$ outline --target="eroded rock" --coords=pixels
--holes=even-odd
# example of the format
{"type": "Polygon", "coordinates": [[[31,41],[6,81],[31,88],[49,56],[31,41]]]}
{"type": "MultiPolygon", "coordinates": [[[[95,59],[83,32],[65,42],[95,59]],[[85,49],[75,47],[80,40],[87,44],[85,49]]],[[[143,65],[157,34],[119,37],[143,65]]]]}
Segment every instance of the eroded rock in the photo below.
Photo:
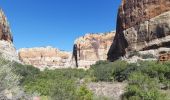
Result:
{"type": "MultiPolygon", "coordinates": [[[[37,48],[30,48],[20,49],[18,53],[19,54],[19,58],[23,63],[27,64],[32,65],[43,70],[43,69],[47,68],[51,69],[60,68],[68,68],[72,66],[70,64],[71,60],[71,56],[72,56],[71,52],[61,51],[58,49],[51,47],[41,47],[37,48]]],[[[74,67],[73,65],[72,67],[74,67]]]]}
{"type": "Polygon", "coordinates": [[[13,39],[9,25],[9,24],[5,15],[3,11],[2,10],[1,8],[0,11],[0,53],[2,57],[8,60],[14,61],[12,60],[19,62],[19,61],[18,57],[17,52],[12,42],[13,42],[13,39]]]}
{"type": "Polygon", "coordinates": [[[113,39],[115,32],[109,32],[111,33],[91,34],[87,34],[83,37],[81,37],[75,40],[75,44],[74,46],[75,50],[73,50],[72,54],[71,52],[61,51],[55,48],[49,47],[31,48],[20,49],[18,53],[19,55],[19,59],[25,64],[33,65],[41,69],[47,68],[51,69],[60,68],[69,68],[76,67],[85,69],[91,67],[89,66],[96,63],[96,61],[102,60],[106,60],[107,58],[107,53],[109,49],[113,39]],[[77,58],[77,65],[75,62],[75,55],[77,58]]]}
{"type": "Polygon", "coordinates": [[[87,67],[87,69],[91,65],[96,63],[96,61],[103,60],[107,60],[107,53],[111,45],[113,40],[112,40],[115,34],[115,32],[111,32],[109,33],[93,34],[86,34],[86,35],[75,40],[75,44],[77,45],[77,52],[78,66],[81,67],[87,67]]]}
{"type": "Polygon", "coordinates": [[[4,40],[9,42],[13,42],[13,39],[9,25],[9,24],[5,15],[3,11],[2,10],[1,8],[0,10],[0,40],[4,40]]]}
{"type": "Polygon", "coordinates": [[[99,97],[106,97],[110,100],[121,100],[121,97],[125,92],[127,84],[125,83],[113,83],[103,82],[99,82],[97,83],[89,83],[87,86],[94,94],[95,95],[99,97]]]}
{"type": "Polygon", "coordinates": [[[108,53],[108,59],[112,61],[126,54],[126,52],[133,51],[139,51],[144,50],[157,49],[161,47],[170,47],[169,34],[170,36],[170,1],[168,0],[123,0],[121,5],[119,9],[117,20],[117,26],[116,35],[114,39],[114,41],[108,53]]]}
{"type": "Polygon", "coordinates": [[[15,61],[20,62],[18,56],[18,54],[13,44],[9,42],[4,40],[0,40],[0,55],[4,58],[11,61],[15,61]]]}

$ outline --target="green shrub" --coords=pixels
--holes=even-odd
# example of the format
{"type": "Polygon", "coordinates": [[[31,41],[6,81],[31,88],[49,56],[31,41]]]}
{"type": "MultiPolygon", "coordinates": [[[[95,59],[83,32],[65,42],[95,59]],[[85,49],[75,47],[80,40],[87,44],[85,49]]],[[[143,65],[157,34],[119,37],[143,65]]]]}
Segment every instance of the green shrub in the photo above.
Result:
{"type": "Polygon", "coordinates": [[[19,63],[13,62],[13,66],[16,68],[13,70],[17,75],[19,75],[23,78],[20,80],[20,84],[26,84],[23,82],[27,82],[33,80],[33,79],[35,76],[36,75],[40,73],[40,70],[39,69],[34,67],[35,66],[27,65],[23,65],[19,63]]]}
{"type": "MultiPolygon", "coordinates": [[[[100,81],[109,82],[116,81],[120,82],[127,81],[129,84],[127,88],[127,92],[122,96],[123,100],[166,100],[165,95],[164,95],[159,92],[160,88],[160,84],[163,84],[163,88],[169,89],[170,85],[170,63],[168,62],[167,62],[163,64],[158,64],[154,61],[148,61],[129,64],[127,62],[118,60],[118,61],[113,62],[101,61],[97,62],[94,66],[93,64],[90,69],[86,71],[81,69],[65,69],[47,70],[47,69],[41,72],[39,69],[35,68],[32,66],[19,64],[17,63],[13,63],[13,66],[15,66],[15,69],[13,71],[15,74],[21,76],[22,79],[19,80],[21,85],[23,85],[26,91],[30,93],[38,92],[41,96],[49,97],[55,100],[76,100],[79,96],[79,100],[90,100],[94,99],[92,93],[85,86],[81,86],[79,83],[80,80],[86,80],[88,83],[91,79],[92,80],[96,82],[100,81]]],[[[8,62],[4,61],[3,64],[8,64],[8,62]]]]}
{"type": "Polygon", "coordinates": [[[90,70],[94,71],[93,72],[93,76],[95,77],[95,81],[104,81],[108,82],[116,80],[116,81],[120,81],[121,82],[126,79],[126,76],[123,74],[122,73],[127,67],[127,63],[124,61],[117,61],[112,63],[110,62],[111,63],[106,62],[102,63],[97,63],[94,65],[92,65],[90,70]]]}
{"type": "Polygon", "coordinates": [[[140,62],[140,65],[142,69],[141,70],[142,72],[147,74],[148,76],[152,78],[157,78],[155,77],[159,78],[159,79],[161,82],[165,80],[170,79],[169,75],[170,73],[170,67],[167,62],[167,65],[166,63],[164,64],[157,63],[153,61],[148,61],[146,62],[140,62]]]}
{"type": "Polygon", "coordinates": [[[7,91],[8,91],[8,93],[12,95],[11,99],[14,100],[28,100],[28,98],[31,98],[31,95],[26,94],[23,89],[20,85],[20,81],[22,77],[22,76],[19,75],[14,72],[15,69],[16,71],[16,68],[13,63],[13,62],[6,60],[0,57],[0,100],[9,100],[9,99],[4,92],[7,91]]]}
{"type": "Polygon", "coordinates": [[[152,54],[142,54],[141,56],[143,59],[154,58],[156,57],[152,54]]]}
{"type": "Polygon", "coordinates": [[[105,65],[111,63],[108,61],[99,60],[101,61],[97,61],[95,65],[95,66],[100,65],[105,65]]]}
{"type": "Polygon", "coordinates": [[[120,82],[127,81],[129,84],[127,88],[127,92],[123,95],[122,99],[125,100],[165,100],[167,99],[165,95],[161,93],[160,92],[161,89],[170,89],[170,64],[169,62],[163,63],[165,64],[160,64],[155,61],[143,61],[136,63],[129,64],[123,61],[117,61],[112,63],[104,62],[100,62],[92,66],[91,67],[92,76],[95,77],[95,81],[104,81],[109,82],[114,80],[120,82]]]}
{"type": "Polygon", "coordinates": [[[114,77],[113,79],[113,67],[111,63],[110,64],[102,65],[104,64],[97,65],[99,64],[95,65],[94,65],[90,68],[93,70],[93,74],[95,78],[95,81],[113,81],[114,77]]]}
{"type": "Polygon", "coordinates": [[[113,72],[114,79],[115,81],[122,82],[125,80],[126,80],[128,74],[124,71],[128,68],[128,63],[124,61],[117,61],[113,63],[114,73],[113,72]]]}
{"type": "Polygon", "coordinates": [[[52,82],[56,82],[49,88],[50,90],[49,89],[50,94],[49,94],[53,100],[75,100],[76,98],[76,90],[77,88],[74,80],[68,79],[67,79],[64,77],[60,79],[59,78],[52,82]]]}
{"type": "Polygon", "coordinates": [[[27,80],[24,81],[25,84],[24,85],[26,91],[30,93],[34,93],[35,92],[40,93],[41,96],[48,96],[52,98],[54,100],[75,100],[77,97],[77,92],[76,94],[77,88],[77,84],[76,82],[81,79],[86,77],[86,76],[88,72],[84,70],[78,69],[65,69],[47,70],[47,69],[41,72],[36,73],[36,76],[35,74],[33,79],[31,76],[27,77],[27,80]]]}
{"type": "Polygon", "coordinates": [[[137,51],[134,51],[130,52],[128,57],[130,58],[134,56],[141,56],[139,52],[137,51]]]}
{"type": "Polygon", "coordinates": [[[93,93],[89,90],[87,88],[84,84],[82,87],[81,85],[79,89],[78,89],[76,93],[77,93],[77,97],[79,97],[76,99],[83,100],[93,100],[93,93]]]}
{"type": "Polygon", "coordinates": [[[127,88],[127,92],[123,95],[122,99],[125,100],[166,100],[166,96],[164,94],[160,93],[159,88],[159,83],[158,79],[154,78],[151,78],[145,74],[144,74],[140,72],[136,72],[132,73],[129,77],[129,86],[127,88]]]}

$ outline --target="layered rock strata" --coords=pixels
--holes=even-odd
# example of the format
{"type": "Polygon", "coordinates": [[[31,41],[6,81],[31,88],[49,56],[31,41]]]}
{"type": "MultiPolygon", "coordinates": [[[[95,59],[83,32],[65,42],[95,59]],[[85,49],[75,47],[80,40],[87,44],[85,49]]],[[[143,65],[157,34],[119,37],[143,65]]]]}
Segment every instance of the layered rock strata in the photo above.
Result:
{"type": "Polygon", "coordinates": [[[38,68],[43,70],[43,69],[47,68],[51,69],[60,68],[66,68],[71,67],[70,65],[71,59],[71,55],[73,55],[69,52],[63,51],[61,51],[55,48],[51,47],[42,47],[38,48],[30,48],[20,49],[18,53],[19,57],[20,60],[24,63],[30,65],[32,65],[38,68]]]}
{"type": "Polygon", "coordinates": [[[170,1],[168,0],[123,0],[121,6],[120,6],[117,18],[117,25],[116,34],[112,45],[108,53],[108,60],[113,61],[121,56],[123,56],[129,51],[137,51],[155,49],[162,47],[170,47],[170,20],[170,1]]]}
{"type": "Polygon", "coordinates": [[[74,52],[70,53],[72,52],[61,51],[55,48],[49,47],[31,48],[20,49],[18,52],[19,58],[24,64],[34,65],[34,66],[43,70],[43,69],[47,68],[51,69],[60,68],[75,68],[76,66],[79,68],[89,68],[90,66],[91,65],[96,63],[96,61],[102,60],[106,60],[107,58],[107,53],[112,42],[115,32],[109,32],[111,33],[93,34],[86,34],[86,35],[75,40],[75,45],[77,49],[74,52]],[[77,64],[74,61],[77,59],[77,64]],[[76,59],[75,58],[74,55],[76,55],[76,59]]]}
{"type": "MultiPolygon", "coordinates": [[[[74,56],[74,59],[77,55],[77,62],[79,67],[88,67],[93,64],[97,62],[95,61],[103,60],[107,60],[107,53],[112,43],[112,39],[114,38],[115,32],[109,32],[109,33],[93,34],[86,34],[86,35],[75,40],[75,44],[77,48],[76,52],[76,56],[74,56]]],[[[74,52],[73,55],[75,54],[74,52]]]]}

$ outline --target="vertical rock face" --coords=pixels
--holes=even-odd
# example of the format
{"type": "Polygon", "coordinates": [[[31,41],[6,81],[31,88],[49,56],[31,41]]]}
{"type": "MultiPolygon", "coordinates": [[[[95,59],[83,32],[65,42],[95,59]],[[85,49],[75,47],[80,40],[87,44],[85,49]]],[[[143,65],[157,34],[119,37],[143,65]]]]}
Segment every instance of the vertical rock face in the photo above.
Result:
{"type": "Polygon", "coordinates": [[[86,68],[93,64],[97,61],[102,60],[106,60],[107,58],[107,53],[110,46],[111,46],[112,40],[115,34],[115,32],[109,32],[111,33],[99,34],[86,34],[86,35],[75,40],[75,42],[74,49],[72,53],[70,52],[61,51],[55,48],[49,47],[32,48],[24,49],[20,49],[18,52],[20,61],[26,64],[33,65],[38,68],[42,69],[47,68],[53,69],[58,68],[67,68],[79,66],[77,67],[82,68],[86,68]],[[76,65],[75,60],[77,60],[77,64],[76,65]]]}
{"type": "Polygon", "coordinates": [[[118,15],[117,18],[117,24],[116,35],[114,39],[114,41],[108,53],[108,59],[112,61],[113,61],[121,56],[125,55],[127,51],[136,51],[154,49],[161,47],[170,47],[169,34],[170,36],[170,1],[168,0],[122,0],[122,3],[119,9],[118,15]]]}
{"type": "Polygon", "coordinates": [[[43,70],[43,69],[47,68],[51,69],[60,68],[66,68],[71,67],[70,64],[71,58],[71,54],[70,52],[62,51],[59,50],[55,48],[49,47],[41,47],[37,48],[30,48],[20,49],[18,53],[19,54],[19,58],[21,61],[22,62],[26,64],[33,65],[38,68],[43,70]]]}
{"type": "Polygon", "coordinates": [[[112,43],[112,40],[115,34],[115,32],[111,32],[109,33],[93,34],[86,34],[86,35],[75,40],[75,44],[77,45],[77,53],[78,63],[79,67],[88,67],[93,64],[97,61],[102,60],[107,60],[107,53],[112,43]]]}
{"type": "Polygon", "coordinates": [[[11,32],[8,21],[7,20],[6,16],[5,16],[3,11],[2,10],[1,8],[0,10],[0,40],[4,40],[9,42],[13,42],[13,38],[11,32]]]}
{"type": "Polygon", "coordinates": [[[15,48],[12,42],[13,42],[13,40],[9,25],[9,24],[5,15],[4,16],[4,11],[3,13],[2,9],[0,9],[0,52],[1,56],[9,60],[12,60],[19,61],[17,53],[15,48]]]}

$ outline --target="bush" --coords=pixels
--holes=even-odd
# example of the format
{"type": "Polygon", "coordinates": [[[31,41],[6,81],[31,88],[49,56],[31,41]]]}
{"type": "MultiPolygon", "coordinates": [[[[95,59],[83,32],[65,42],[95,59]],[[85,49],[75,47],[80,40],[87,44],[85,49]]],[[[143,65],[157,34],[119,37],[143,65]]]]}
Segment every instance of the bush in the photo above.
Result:
{"type": "Polygon", "coordinates": [[[143,59],[154,58],[155,58],[153,54],[142,54],[141,56],[143,59]]]}
{"type": "Polygon", "coordinates": [[[27,65],[23,65],[19,63],[15,62],[13,62],[13,66],[15,66],[14,72],[18,75],[19,75],[23,78],[20,80],[20,84],[22,85],[26,83],[23,82],[27,82],[33,80],[33,79],[35,76],[36,75],[40,73],[40,70],[39,69],[34,67],[35,66],[27,65]]]}
{"type": "Polygon", "coordinates": [[[165,100],[167,99],[165,95],[160,92],[161,89],[169,89],[170,85],[170,63],[168,62],[167,62],[163,64],[159,64],[155,61],[143,61],[136,63],[129,64],[123,61],[115,61],[117,62],[109,63],[108,62],[102,63],[98,63],[92,66],[90,70],[92,70],[93,74],[92,74],[95,79],[95,81],[104,81],[109,82],[114,80],[120,82],[127,81],[129,84],[127,88],[127,92],[123,95],[122,99],[125,100],[165,100]]]}
{"type": "Polygon", "coordinates": [[[141,70],[142,72],[147,74],[149,77],[154,78],[159,78],[160,82],[163,82],[165,80],[169,80],[170,79],[169,75],[170,73],[170,65],[169,67],[168,63],[163,64],[157,63],[153,61],[151,62],[152,61],[148,61],[146,62],[140,62],[140,66],[142,69],[141,70]]]}
{"type": "Polygon", "coordinates": [[[124,61],[117,61],[112,63],[110,62],[111,63],[106,62],[102,63],[97,63],[94,65],[92,65],[90,70],[94,71],[93,72],[93,76],[95,77],[95,81],[103,81],[110,82],[115,80],[118,81],[122,82],[122,81],[126,79],[126,76],[123,74],[122,73],[127,67],[127,63],[124,61]]]}
{"type": "Polygon", "coordinates": [[[166,96],[164,94],[160,93],[159,88],[159,83],[158,79],[154,78],[151,78],[145,74],[144,74],[140,72],[135,72],[131,74],[129,78],[129,86],[127,88],[127,92],[123,95],[122,99],[125,100],[166,100],[166,96]]]}
{"type": "MultiPolygon", "coordinates": [[[[12,69],[12,73],[19,77],[19,79],[16,79],[18,83],[22,85],[28,93],[38,93],[46,99],[47,97],[51,98],[55,100],[77,100],[75,99],[84,100],[90,100],[94,99],[93,96],[92,92],[88,90],[86,86],[81,86],[80,81],[81,80],[88,80],[86,81],[92,80],[96,82],[101,81],[109,82],[116,81],[120,82],[127,81],[129,84],[127,88],[127,92],[123,95],[122,99],[125,100],[166,100],[166,96],[160,93],[160,87],[165,89],[169,89],[170,85],[170,63],[158,64],[154,61],[148,61],[129,64],[127,62],[118,60],[118,61],[113,62],[101,61],[97,62],[94,66],[93,64],[90,69],[86,71],[81,69],[65,69],[47,70],[47,69],[41,72],[39,69],[35,68],[32,66],[19,64],[17,63],[13,63],[14,69],[12,69]],[[164,86],[161,87],[160,84],[164,86]]],[[[3,65],[9,64],[7,63],[9,62],[5,61],[0,63],[3,65]]],[[[1,80],[3,75],[2,74],[0,78],[1,80]]]]}
{"type": "Polygon", "coordinates": [[[113,81],[114,77],[113,79],[113,67],[111,63],[109,64],[102,65],[104,64],[99,64],[91,66],[91,70],[93,70],[93,76],[95,77],[95,81],[108,81],[106,82],[110,81],[113,81]]]}
{"type": "Polygon", "coordinates": [[[56,80],[52,82],[55,82],[49,89],[50,94],[49,94],[53,100],[75,100],[76,98],[76,90],[77,88],[74,80],[68,79],[67,79],[65,77],[61,78],[60,80],[58,80],[59,78],[56,80]]]}
{"type": "Polygon", "coordinates": [[[141,56],[139,52],[137,51],[134,51],[130,52],[128,57],[130,58],[134,56],[141,56]]]}
{"type": "Polygon", "coordinates": [[[16,71],[16,68],[13,63],[13,62],[5,60],[4,59],[0,57],[0,99],[2,100],[6,100],[10,99],[15,100],[21,100],[19,99],[29,100],[27,99],[32,97],[31,96],[25,93],[22,88],[19,84],[20,84],[20,79],[22,78],[21,76],[16,74],[14,71],[15,69],[16,71]],[[7,92],[12,95],[10,96],[12,97],[7,97],[6,91],[7,92]]]}
{"type": "Polygon", "coordinates": [[[81,87],[77,90],[77,94],[78,98],[76,99],[83,100],[93,100],[93,93],[87,89],[87,88],[84,84],[83,86],[79,86],[81,87]]]}
{"type": "Polygon", "coordinates": [[[33,79],[31,76],[26,78],[28,79],[26,81],[25,79],[24,86],[26,91],[30,93],[34,93],[35,92],[40,93],[41,96],[48,96],[55,100],[76,100],[77,96],[77,92],[76,94],[77,88],[77,81],[87,76],[87,71],[79,69],[65,69],[47,70],[47,69],[43,71],[41,72],[37,72],[39,73],[35,75],[33,79]]]}
{"type": "Polygon", "coordinates": [[[128,66],[128,63],[124,61],[117,61],[115,62],[114,62],[112,66],[113,66],[114,70],[113,77],[114,75],[114,80],[120,82],[124,82],[122,81],[126,80],[127,76],[126,77],[127,73],[124,73],[128,66]]]}

